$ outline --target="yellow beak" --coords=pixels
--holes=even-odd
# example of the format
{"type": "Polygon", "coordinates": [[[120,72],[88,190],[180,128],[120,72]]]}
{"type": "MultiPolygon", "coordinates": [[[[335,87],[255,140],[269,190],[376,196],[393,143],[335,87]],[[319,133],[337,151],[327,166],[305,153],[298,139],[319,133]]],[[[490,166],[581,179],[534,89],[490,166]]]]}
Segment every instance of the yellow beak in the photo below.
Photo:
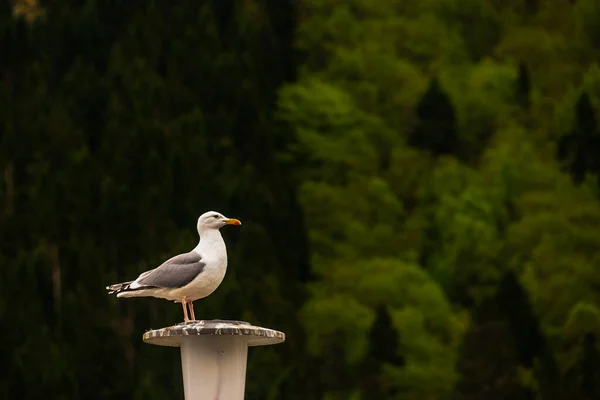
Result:
{"type": "Polygon", "coordinates": [[[226,224],[235,225],[241,225],[241,222],[237,219],[229,218],[224,221],[226,224]]]}

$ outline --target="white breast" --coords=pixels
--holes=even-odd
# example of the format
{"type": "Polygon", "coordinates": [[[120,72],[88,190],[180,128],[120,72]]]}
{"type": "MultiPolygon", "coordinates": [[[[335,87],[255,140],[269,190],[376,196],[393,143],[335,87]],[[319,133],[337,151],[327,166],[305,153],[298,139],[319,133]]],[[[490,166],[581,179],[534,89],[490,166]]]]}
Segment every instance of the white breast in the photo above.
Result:
{"type": "Polygon", "coordinates": [[[206,297],[215,291],[224,279],[227,267],[227,256],[226,247],[222,237],[219,231],[215,229],[207,232],[203,232],[199,243],[194,250],[200,254],[205,265],[202,273],[189,284],[182,288],[172,292],[171,295],[178,298],[186,297],[188,301],[194,301],[206,297]]]}

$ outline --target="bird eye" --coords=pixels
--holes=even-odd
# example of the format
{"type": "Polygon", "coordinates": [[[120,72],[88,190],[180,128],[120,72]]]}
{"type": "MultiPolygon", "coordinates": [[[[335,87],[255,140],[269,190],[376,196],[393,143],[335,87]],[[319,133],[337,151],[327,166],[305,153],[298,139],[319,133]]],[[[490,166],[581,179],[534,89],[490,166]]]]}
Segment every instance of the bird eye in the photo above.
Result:
{"type": "Polygon", "coordinates": [[[213,218],[219,218],[219,216],[217,215],[213,215],[213,218]]]}

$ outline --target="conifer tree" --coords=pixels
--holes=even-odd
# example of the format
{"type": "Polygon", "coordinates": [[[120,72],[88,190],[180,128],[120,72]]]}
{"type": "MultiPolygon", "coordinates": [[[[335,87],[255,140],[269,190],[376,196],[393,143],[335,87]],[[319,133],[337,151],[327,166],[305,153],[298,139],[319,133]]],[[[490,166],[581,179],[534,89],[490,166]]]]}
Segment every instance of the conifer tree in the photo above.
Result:
{"type": "Polygon", "coordinates": [[[431,80],[426,91],[417,106],[416,111],[417,122],[409,137],[408,143],[412,146],[419,149],[429,151],[436,156],[443,155],[459,155],[461,150],[456,124],[456,118],[454,108],[449,97],[441,86],[437,77],[431,80]]]}
{"type": "Polygon", "coordinates": [[[598,157],[600,150],[600,133],[598,130],[597,119],[588,93],[584,92],[580,96],[575,109],[575,125],[573,131],[560,139],[557,150],[559,159],[564,162],[567,170],[575,183],[581,183],[587,174],[600,172],[600,160],[598,157]]]}
{"type": "Polygon", "coordinates": [[[520,62],[518,68],[518,77],[516,91],[516,99],[518,103],[523,109],[528,110],[530,107],[530,101],[531,83],[529,70],[527,66],[524,62],[520,62]]]}

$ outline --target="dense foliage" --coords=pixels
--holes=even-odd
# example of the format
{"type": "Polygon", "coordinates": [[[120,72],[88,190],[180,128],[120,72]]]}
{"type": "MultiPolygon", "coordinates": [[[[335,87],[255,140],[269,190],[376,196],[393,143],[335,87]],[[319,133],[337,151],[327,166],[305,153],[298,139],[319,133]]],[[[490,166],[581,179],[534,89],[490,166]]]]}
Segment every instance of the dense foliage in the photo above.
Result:
{"type": "Polygon", "coordinates": [[[223,285],[212,296],[195,304],[199,317],[240,319],[286,332],[286,344],[250,350],[247,384],[247,399],[457,399],[600,399],[600,160],[600,7],[596,0],[314,0],[119,2],[19,0],[0,4],[1,55],[0,68],[0,278],[1,364],[7,367],[0,381],[0,398],[114,398],[159,399],[183,397],[178,352],[141,343],[142,332],[181,320],[180,306],[151,299],[117,300],[106,295],[104,285],[134,277],[172,254],[195,246],[195,218],[211,208],[242,220],[241,230],[224,229],[231,265],[223,285]]]}

